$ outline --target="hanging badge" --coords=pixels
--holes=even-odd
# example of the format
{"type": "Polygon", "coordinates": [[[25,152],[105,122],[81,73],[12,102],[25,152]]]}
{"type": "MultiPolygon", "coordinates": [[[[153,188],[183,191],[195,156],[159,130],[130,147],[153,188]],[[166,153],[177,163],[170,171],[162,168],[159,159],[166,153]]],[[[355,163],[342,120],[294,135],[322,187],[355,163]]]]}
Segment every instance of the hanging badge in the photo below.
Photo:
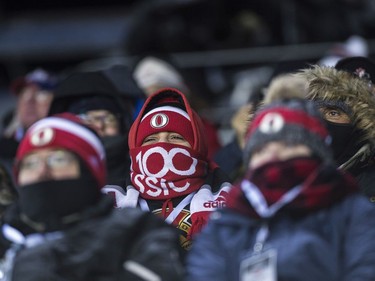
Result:
{"type": "Polygon", "coordinates": [[[276,281],[277,277],[276,262],[277,254],[276,250],[272,249],[254,255],[248,258],[241,262],[240,269],[240,281],[276,281]]]}

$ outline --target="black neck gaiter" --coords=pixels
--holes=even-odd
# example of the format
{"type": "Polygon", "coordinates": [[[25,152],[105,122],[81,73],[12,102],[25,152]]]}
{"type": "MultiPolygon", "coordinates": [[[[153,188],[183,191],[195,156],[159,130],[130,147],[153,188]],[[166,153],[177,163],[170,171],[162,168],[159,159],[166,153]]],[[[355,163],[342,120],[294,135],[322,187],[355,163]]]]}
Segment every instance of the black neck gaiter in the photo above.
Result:
{"type": "Polygon", "coordinates": [[[62,218],[66,217],[66,216],[81,212],[97,203],[101,194],[96,182],[93,178],[84,177],[84,178],[64,180],[50,180],[22,186],[19,187],[19,205],[21,213],[25,215],[29,219],[34,222],[43,224],[45,228],[45,231],[52,231],[61,228],[62,218]]]}
{"type": "Polygon", "coordinates": [[[336,162],[339,166],[349,160],[360,148],[364,143],[360,141],[363,134],[362,130],[356,129],[352,124],[340,124],[326,121],[327,127],[332,137],[332,142],[331,147],[333,151],[334,158],[336,162]]]}

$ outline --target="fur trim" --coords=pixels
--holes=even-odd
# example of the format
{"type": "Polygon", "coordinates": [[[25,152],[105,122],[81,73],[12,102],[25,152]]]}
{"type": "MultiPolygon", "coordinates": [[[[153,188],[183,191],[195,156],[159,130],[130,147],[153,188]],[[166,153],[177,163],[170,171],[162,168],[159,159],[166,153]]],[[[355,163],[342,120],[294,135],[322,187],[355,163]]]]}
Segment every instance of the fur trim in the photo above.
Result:
{"type": "Polygon", "coordinates": [[[266,104],[280,100],[285,99],[292,99],[296,98],[300,99],[304,99],[307,93],[307,85],[304,78],[294,76],[290,74],[283,74],[274,78],[271,82],[265,93],[263,103],[266,104]]]}
{"type": "Polygon", "coordinates": [[[352,122],[357,128],[362,129],[365,133],[364,140],[370,144],[372,150],[375,146],[375,98],[370,89],[368,82],[360,79],[347,72],[338,70],[332,67],[320,66],[316,65],[308,69],[304,69],[297,73],[295,76],[305,78],[308,84],[307,98],[312,100],[335,101],[341,101],[347,104],[350,108],[352,112],[352,122]]]}

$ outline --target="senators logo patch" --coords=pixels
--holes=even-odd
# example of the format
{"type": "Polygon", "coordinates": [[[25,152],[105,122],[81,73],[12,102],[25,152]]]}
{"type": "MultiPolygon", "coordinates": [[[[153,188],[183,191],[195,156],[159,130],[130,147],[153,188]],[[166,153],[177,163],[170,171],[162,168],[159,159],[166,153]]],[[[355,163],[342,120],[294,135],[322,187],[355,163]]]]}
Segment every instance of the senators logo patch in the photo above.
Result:
{"type": "Polygon", "coordinates": [[[263,133],[268,134],[278,133],[284,126],[284,122],[285,123],[284,119],[280,114],[276,113],[267,113],[263,118],[259,126],[259,130],[263,133]]]}
{"type": "Polygon", "coordinates": [[[151,118],[150,123],[151,127],[157,129],[165,127],[169,123],[169,119],[167,115],[162,113],[157,113],[159,114],[156,114],[151,118]]]}
{"type": "Polygon", "coordinates": [[[51,128],[43,128],[33,133],[30,139],[31,144],[34,146],[43,146],[48,144],[52,141],[55,134],[53,129],[51,128]]]}
{"type": "MultiPolygon", "coordinates": [[[[172,223],[176,228],[180,230],[179,240],[180,240],[181,247],[186,250],[189,250],[191,246],[192,242],[191,241],[187,239],[187,235],[191,227],[191,221],[190,219],[191,215],[189,210],[183,209],[179,214],[172,223]]],[[[154,214],[162,216],[161,215],[162,209],[158,209],[153,211],[154,214]]]]}

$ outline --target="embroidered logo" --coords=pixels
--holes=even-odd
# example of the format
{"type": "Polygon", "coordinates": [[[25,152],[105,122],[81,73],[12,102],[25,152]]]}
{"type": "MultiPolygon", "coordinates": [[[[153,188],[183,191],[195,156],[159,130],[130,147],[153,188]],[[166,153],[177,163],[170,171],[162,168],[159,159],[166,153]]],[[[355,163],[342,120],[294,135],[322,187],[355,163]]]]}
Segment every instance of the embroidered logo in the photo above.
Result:
{"type": "Polygon", "coordinates": [[[203,202],[203,207],[206,208],[212,209],[217,208],[222,208],[226,207],[226,202],[225,198],[221,197],[218,198],[218,199],[205,202],[204,204],[203,202]]]}
{"type": "Polygon", "coordinates": [[[53,140],[54,134],[54,130],[51,128],[43,128],[33,133],[30,140],[31,144],[35,146],[42,146],[48,144],[53,140]]]}
{"type": "Polygon", "coordinates": [[[356,75],[360,78],[361,78],[369,80],[371,79],[369,72],[368,74],[365,69],[360,67],[361,68],[357,68],[354,73],[356,75]]]}
{"type": "Polygon", "coordinates": [[[284,119],[280,114],[276,113],[267,113],[263,118],[259,126],[259,130],[263,133],[268,134],[278,133],[284,126],[284,119]]]}
{"type": "Polygon", "coordinates": [[[164,127],[169,123],[169,119],[167,115],[163,113],[159,113],[157,114],[156,114],[151,118],[150,123],[151,127],[155,128],[156,129],[162,128],[164,127]]]}

